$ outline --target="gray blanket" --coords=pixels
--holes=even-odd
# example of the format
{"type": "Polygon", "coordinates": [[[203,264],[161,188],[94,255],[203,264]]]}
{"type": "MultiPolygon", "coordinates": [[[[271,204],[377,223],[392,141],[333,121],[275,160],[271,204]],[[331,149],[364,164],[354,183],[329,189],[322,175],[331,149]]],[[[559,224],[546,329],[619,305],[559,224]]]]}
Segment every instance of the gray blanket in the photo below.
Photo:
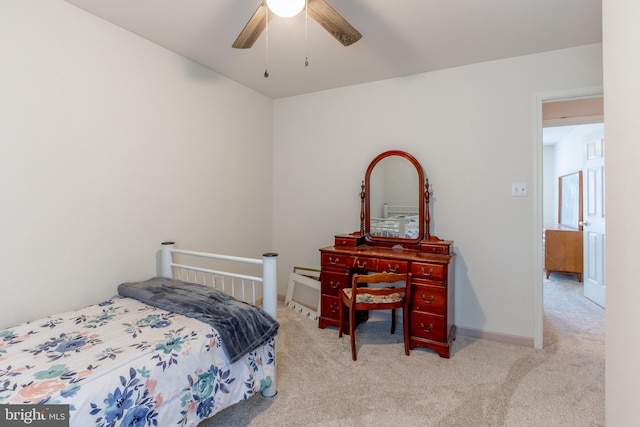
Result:
{"type": "Polygon", "coordinates": [[[265,344],[278,333],[279,324],[270,316],[260,308],[238,300],[217,290],[202,285],[161,277],[156,277],[146,281],[120,284],[117,291],[122,296],[134,298],[146,304],[200,320],[215,328],[221,337],[225,351],[232,363],[238,360],[247,353],[265,344]]]}

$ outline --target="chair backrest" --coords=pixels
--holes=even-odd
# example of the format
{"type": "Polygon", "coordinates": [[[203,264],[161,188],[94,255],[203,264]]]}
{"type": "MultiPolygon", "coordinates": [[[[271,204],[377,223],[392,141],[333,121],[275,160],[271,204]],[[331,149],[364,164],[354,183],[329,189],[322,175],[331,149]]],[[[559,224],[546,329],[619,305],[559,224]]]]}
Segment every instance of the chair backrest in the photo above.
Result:
{"type": "MultiPolygon", "coordinates": [[[[408,303],[409,294],[408,293],[409,288],[408,285],[411,279],[411,273],[389,273],[383,272],[364,275],[354,274],[352,281],[352,289],[351,294],[354,301],[358,301],[357,294],[364,293],[380,297],[392,295],[398,293],[404,293],[402,300],[408,303]],[[405,285],[394,287],[384,287],[380,288],[364,287],[359,287],[360,284],[370,284],[385,283],[392,284],[403,281],[405,285]]],[[[367,309],[384,309],[387,303],[373,303],[370,301],[367,305],[367,309]]],[[[400,306],[404,305],[402,302],[400,306]]],[[[399,305],[397,303],[393,305],[399,305]]],[[[354,304],[361,305],[356,303],[354,304]]]]}
{"type": "MultiPolygon", "coordinates": [[[[352,284],[355,286],[366,283],[368,284],[373,283],[373,284],[382,283],[394,283],[404,281],[405,285],[400,288],[394,288],[397,290],[406,287],[406,281],[408,280],[408,273],[393,273],[381,272],[383,273],[363,274],[354,274],[352,284]]],[[[370,290],[376,288],[367,288],[370,290]]]]}

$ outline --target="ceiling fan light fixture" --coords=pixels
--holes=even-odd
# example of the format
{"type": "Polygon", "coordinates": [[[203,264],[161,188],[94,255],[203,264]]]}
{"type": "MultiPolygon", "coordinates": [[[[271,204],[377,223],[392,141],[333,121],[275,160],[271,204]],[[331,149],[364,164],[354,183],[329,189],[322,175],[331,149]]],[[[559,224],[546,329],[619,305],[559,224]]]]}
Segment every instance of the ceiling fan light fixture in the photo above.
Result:
{"type": "Polygon", "coordinates": [[[304,9],[305,5],[305,0],[266,0],[266,3],[269,9],[275,14],[281,17],[285,18],[294,17],[304,9]]]}

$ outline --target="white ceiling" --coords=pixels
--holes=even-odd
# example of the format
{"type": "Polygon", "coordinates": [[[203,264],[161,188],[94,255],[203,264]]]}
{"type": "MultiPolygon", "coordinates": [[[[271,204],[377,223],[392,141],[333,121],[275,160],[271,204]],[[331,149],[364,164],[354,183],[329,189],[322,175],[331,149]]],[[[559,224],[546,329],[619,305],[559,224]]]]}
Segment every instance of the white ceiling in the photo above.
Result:
{"type": "Polygon", "coordinates": [[[308,51],[305,45],[305,12],[289,20],[274,16],[269,25],[268,65],[266,59],[264,32],[251,49],[233,49],[231,45],[262,0],[64,0],[89,12],[199,63],[239,83],[274,99],[306,93],[475,63],[601,42],[601,0],[325,0],[363,35],[362,39],[349,47],[344,47],[309,17],[308,28],[308,51]],[[308,52],[309,67],[303,66],[308,52]],[[267,66],[270,77],[262,76],[267,66]]]}

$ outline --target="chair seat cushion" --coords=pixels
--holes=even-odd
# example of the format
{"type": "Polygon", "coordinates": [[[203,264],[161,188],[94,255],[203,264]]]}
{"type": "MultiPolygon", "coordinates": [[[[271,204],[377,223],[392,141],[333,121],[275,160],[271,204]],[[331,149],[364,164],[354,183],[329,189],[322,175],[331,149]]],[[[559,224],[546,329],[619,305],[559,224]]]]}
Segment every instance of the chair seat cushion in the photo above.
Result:
{"type": "MultiPolygon", "coordinates": [[[[390,303],[394,303],[401,302],[405,296],[405,292],[398,292],[388,295],[375,295],[367,293],[362,293],[358,292],[357,297],[356,303],[367,303],[371,304],[390,303]]],[[[348,298],[351,298],[352,294],[352,288],[344,288],[343,291],[348,298]]]]}

